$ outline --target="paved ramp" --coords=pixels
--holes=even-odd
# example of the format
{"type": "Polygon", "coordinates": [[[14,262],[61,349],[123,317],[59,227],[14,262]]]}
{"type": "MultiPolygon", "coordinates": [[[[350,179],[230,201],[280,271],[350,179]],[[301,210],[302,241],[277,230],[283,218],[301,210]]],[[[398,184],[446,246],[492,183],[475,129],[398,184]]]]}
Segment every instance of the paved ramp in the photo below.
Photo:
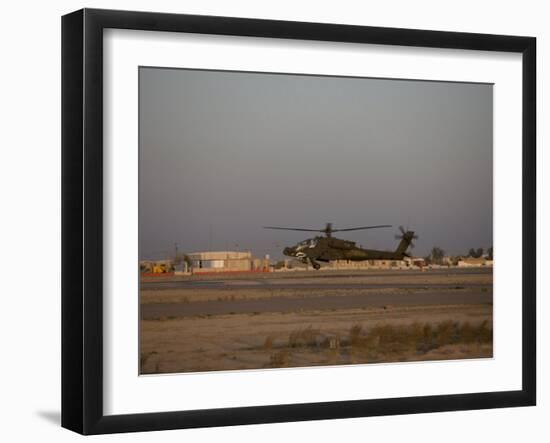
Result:
{"type": "Polygon", "coordinates": [[[388,305],[420,305],[479,304],[492,303],[492,291],[455,291],[422,292],[405,294],[376,294],[341,296],[317,296],[300,298],[292,297],[276,297],[256,300],[210,301],[203,302],[146,304],[141,306],[141,317],[146,320],[167,317],[180,317],[204,315],[222,315],[238,313],[295,312],[304,311],[342,309],[351,309],[367,307],[380,307],[388,305]]]}

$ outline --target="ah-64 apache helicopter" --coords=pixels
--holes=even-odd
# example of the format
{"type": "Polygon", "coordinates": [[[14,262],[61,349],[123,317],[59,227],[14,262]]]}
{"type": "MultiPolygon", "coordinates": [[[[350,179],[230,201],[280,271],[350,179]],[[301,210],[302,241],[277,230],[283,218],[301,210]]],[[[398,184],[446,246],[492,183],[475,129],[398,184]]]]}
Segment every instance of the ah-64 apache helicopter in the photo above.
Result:
{"type": "Polygon", "coordinates": [[[384,251],[371,249],[367,249],[357,246],[355,242],[332,237],[332,233],[339,232],[392,227],[389,225],[381,225],[360,227],[341,229],[332,229],[332,223],[327,223],[325,228],[320,230],[312,229],[265,226],[266,229],[289,230],[297,231],[320,232],[325,234],[325,236],[318,236],[300,242],[294,246],[284,248],[283,253],[287,256],[296,258],[307,264],[311,264],[315,270],[321,269],[319,262],[328,262],[332,260],[349,260],[353,261],[376,260],[401,260],[409,256],[406,251],[410,247],[414,247],[412,240],[418,238],[413,231],[405,230],[402,226],[398,226],[401,232],[394,237],[400,241],[395,251],[384,251]]]}

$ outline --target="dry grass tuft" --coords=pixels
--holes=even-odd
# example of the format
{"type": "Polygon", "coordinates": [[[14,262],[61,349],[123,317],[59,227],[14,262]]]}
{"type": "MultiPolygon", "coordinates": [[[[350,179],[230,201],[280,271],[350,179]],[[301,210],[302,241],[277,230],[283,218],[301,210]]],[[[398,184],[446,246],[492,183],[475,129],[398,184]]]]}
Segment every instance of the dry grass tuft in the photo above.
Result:
{"type": "Polygon", "coordinates": [[[322,333],[319,329],[314,329],[311,325],[292,331],[289,335],[287,344],[281,343],[275,346],[273,336],[266,336],[262,348],[269,351],[280,350],[270,354],[266,367],[288,367],[291,363],[292,351],[297,358],[302,358],[305,353],[313,352],[329,364],[359,363],[388,361],[405,361],[421,359],[436,355],[450,355],[458,352],[463,353],[474,348],[479,352],[480,346],[491,346],[493,337],[491,324],[487,321],[474,325],[468,322],[461,323],[450,320],[437,323],[415,322],[408,324],[380,324],[367,328],[361,324],[353,324],[345,335],[326,331],[322,333]],[[467,351],[462,351],[459,347],[465,347],[467,351]]]}
{"type": "Polygon", "coordinates": [[[265,366],[268,367],[275,368],[288,367],[290,363],[291,353],[287,350],[282,350],[276,353],[272,353],[270,357],[270,362],[265,366]]]}
{"type": "Polygon", "coordinates": [[[273,337],[269,336],[265,339],[263,346],[264,349],[268,350],[273,348],[273,344],[274,340],[273,337]]]}
{"type": "Polygon", "coordinates": [[[292,348],[299,347],[307,347],[318,346],[320,334],[320,329],[313,329],[311,325],[306,328],[293,331],[289,334],[288,346],[292,348]]]}
{"type": "Polygon", "coordinates": [[[357,344],[361,337],[362,330],[362,326],[358,324],[356,324],[351,327],[349,332],[350,342],[353,346],[353,344],[357,344]]]}
{"type": "Polygon", "coordinates": [[[152,355],[155,355],[159,353],[155,351],[150,351],[152,352],[145,353],[141,353],[140,358],[140,368],[142,373],[144,372],[144,368],[147,362],[152,355]]]}
{"type": "Polygon", "coordinates": [[[355,325],[350,330],[350,344],[355,351],[365,351],[376,354],[400,354],[414,352],[418,354],[423,354],[435,349],[448,345],[463,344],[483,344],[492,343],[492,331],[487,320],[473,327],[469,322],[459,323],[450,320],[436,324],[428,323],[421,324],[416,322],[408,325],[378,325],[373,327],[367,332],[361,330],[355,325]]]}

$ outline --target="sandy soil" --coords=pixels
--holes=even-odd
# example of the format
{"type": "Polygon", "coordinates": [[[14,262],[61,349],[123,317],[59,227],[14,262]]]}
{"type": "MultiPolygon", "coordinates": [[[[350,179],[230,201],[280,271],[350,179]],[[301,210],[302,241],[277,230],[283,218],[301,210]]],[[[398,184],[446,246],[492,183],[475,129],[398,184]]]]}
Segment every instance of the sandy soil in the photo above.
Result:
{"type": "Polygon", "coordinates": [[[369,331],[374,331],[378,327],[390,326],[389,331],[415,323],[421,328],[428,324],[434,327],[443,322],[487,327],[492,335],[492,305],[457,305],[410,307],[396,307],[293,313],[241,314],[141,321],[141,373],[163,373],[307,366],[421,360],[436,360],[492,357],[492,337],[488,340],[473,339],[463,343],[444,343],[439,347],[437,342],[424,349],[408,341],[390,342],[383,345],[379,342],[369,341],[369,331]],[[353,340],[353,328],[361,330],[361,340],[353,340]]]}
{"type": "MultiPolygon", "coordinates": [[[[446,285],[445,291],[492,292],[492,269],[482,269],[473,271],[452,269],[426,272],[412,271],[326,272],[306,272],[223,276],[166,277],[167,282],[187,282],[185,288],[150,288],[143,287],[140,302],[151,310],[154,303],[217,304],[232,304],[235,300],[235,312],[212,309],[209,314],[180,317],[169,315],[149,320],[140,320],[140,365],[142,374],[269,368],[427,360],[437,360],[492,357],[492,304],[479,301],[488,297],[469,298],[468,304],[442,304],[392,305],[391,299],[397,300],[396,295],[442,291],[441,285],[446,285]],[[308,310],[286,312],[237,312],[242,300],[257,300],[278,297],[294,298],[336,296],[364,296],[367,301],[369,294],[387,295],[387,302],[378,307],[335,305],[304,303],[308,310]],[[366,284],[363,288],[337,286],[343,284],[366,284]],[[202,281],[209,279],[219,287],[206,287],[202,281]],[[378,283],[384,287],[370,288],[378,283]],[[405,288],[408,283],[415,288],[405,288]],[[332,288],[322,286],[329,283],[332,288]]],[[[185,312],[202,312],[185,308],[185,312]]],[[[438,303],[451,303],[447,300],[438,303]]]]}

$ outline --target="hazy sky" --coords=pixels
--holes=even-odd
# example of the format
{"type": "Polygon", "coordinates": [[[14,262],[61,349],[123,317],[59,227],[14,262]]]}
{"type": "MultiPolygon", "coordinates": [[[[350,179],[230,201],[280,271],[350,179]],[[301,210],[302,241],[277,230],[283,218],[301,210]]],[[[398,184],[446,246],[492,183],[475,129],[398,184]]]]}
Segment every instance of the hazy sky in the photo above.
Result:
{"type": "Polygon", "coordinates": [[[173,253],[175,241],[181,252],[234,249],[249,249],[256,255],[282,256],[283,247],[312,236],[302,232],[264,230],[261,226],[272,225],[323,229],[325,222],[333,222],[336,228],[392,223],[394,228],[343,233],[339,236],[369,247],[394,250],[398,242],[393,237],[401,223],[419,234],[413,254],[426,255],[435,244],[451,254],[492,245],[492,101],[492,85],[210,71],[140,68],[140,258],[159,258],[173,253]]]}

